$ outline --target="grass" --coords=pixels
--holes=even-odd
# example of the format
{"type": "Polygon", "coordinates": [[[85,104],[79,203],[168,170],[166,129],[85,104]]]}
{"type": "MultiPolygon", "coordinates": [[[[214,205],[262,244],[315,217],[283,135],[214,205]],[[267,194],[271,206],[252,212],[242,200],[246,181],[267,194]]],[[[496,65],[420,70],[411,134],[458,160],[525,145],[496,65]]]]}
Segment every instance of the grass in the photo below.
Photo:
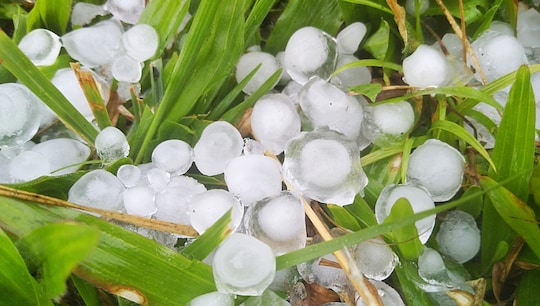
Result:
{"type": "MultiPolygon", "coordinates": [[[[88,170],[103,167],[114,173],[121,164],[149,162],[152,149],[160,142],[175,137],[194,145],[204,127],[217,119],[241,125],[250,108],[279,78],[279,71],[250,97],[244,97],[241,91],[246,82],[236,83],[234,75],[235,64],[248,47],[259,44],[264,51],[275,53],[284,49],[290,35],[303,26],[317,26],[333,36],[345,25],[358,21],[365,23],[369,29],[358,54],[363,59],[344,67],[369,66],[379,82],[351,88],[351,94],[363,94],[371,98],[390,96],[375,103],[388,103],[407,99],[416,106],[416,127],[401,142],[389,147],[369,147],[363,151],[361,161],[370,180],[363,197],[357,196],[353,204],[342,207],[321,202],[320,207],[327,217],[315,225],[342,227],[350,231],[346,235],[276,257],[277,269],[285,269],[381,235],[392,245],[401,262],[389,281],[400,291],[407,305],[433,305],[432,297],[420,290],[413,280],[418,278],[414,265],[423,248],[419,243],[412,223],[427,216],[455,209],[473,212],[482,234],[482,248],[472,261],[461,266],[447,262],[448,269],[466,272],[478,285],[474,304],[502,302],[533,306],[538,303],[534,288],[540,280],[540,233],[538,225],[540,170],[538,164],[539,147],[535,140],[535,107],[529,77],[540,70],[540,65],[525,66],[482,87],[456,86],[423,90],[403,89],[399,81],[402,60],[421,43],[430,42],[455,29],[475,37],[495,19],[515,24],[516,10],[511,0],[444,1],[443,6],[432,3],[424,15],[404,16],[397,1],[329,0],[262,0],[200,1],[150,0],[139,22],[153,25],[160,37],[158,53],[145,64],[141,86],[144,97],[135,96],[123,105],[133,117],[105,112],[94,82],[83,71],[79,71],[80,80],[101,128],[114,123],[127,134],[131,148],[130,157],[109,165],[91,162],[75,173],[57,177],[43,177],[27,183],[0,187],[0,262],[11,269],[0,270],[0,296],[8,297],[7,304],[70,304],[69,297],[90,305],[125,305],[128,300],[149,305],[182,305],[198,295],[215,290],[211,268],[201,262],[228,234],[227,226],[230,216],[226,215],[194,243],[182,250],[174,251],[116,225],[78,211],[64,201],[71,185],[88,170]],[[467,168],[461,193],[451,201],[415,215],[406,201],[400,201],[389,223],[376,224],[372,208],[384,185],[404,182],[409,153],[429,138],[439,138],[459,149],[467,158],[467,168]],[[491,95],[510,85],[512,86],[500,125],[496,130],[496,146],[487,150],[464,129],[464,118],[481,101],[502,109],[491,95]],[[175,32],[188,12],[194,16],[181,33],[175,32]],[[54,248],[38,241],[70,241],[54,248]]],[[[71,67],[69,56],[64,53],[52,67],[35,67],[15,45],[30,29],[47,28],[60,35],[72,29],[69,20],[71,1],[39,0],[33,7],[26,2],[0,2],[0,83],[19,81],[25,84],[56,113],[62,123],[92,145],[98,132],[71,105],[49,81],[55,69],[71,67]]],[[[171,224],[154,222],[111,212],[106,218],[167,231],[190,231],[171,224]]],[[[191,170],[193,176],[210,188],[224,187],[223,177],[204,177],[191,170]]],[[[342,267],[348,271],[348,260],[346,255],[342,267]]],[[[426,245],[438,249],[432,238],[426,245]]],[[[488,126],[496,126],[485,117],[488,126]]]]}

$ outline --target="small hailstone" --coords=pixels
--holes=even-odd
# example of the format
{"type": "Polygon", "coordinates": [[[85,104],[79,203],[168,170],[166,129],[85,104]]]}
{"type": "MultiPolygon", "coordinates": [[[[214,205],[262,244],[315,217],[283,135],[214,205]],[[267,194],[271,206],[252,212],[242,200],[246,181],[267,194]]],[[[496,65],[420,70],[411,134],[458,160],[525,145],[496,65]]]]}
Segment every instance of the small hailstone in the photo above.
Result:
{"type": "Polygon", "coordinates": [[[128,156],[129,152],[129,145],[127,141],[126,137],[122,131],[115,127],[110,126],[100,131],[95,141],[95,145],[98,155],[102,160],[106,162],[110,162],[128,156]]]}
{"type": "Polygon", "coordinates": [[[155,195],[154,191],[150,188],[146,186],[136,186],[128,189],[123,192],[123,202],[127,213],[133,215],[144,217],[151,217],[157,210],[156,206],[154,201],[155,195]]]}
{"type": "Polygon", "coordinates": [[[460,263],[465,263],[474,257],[478,252],[480,248],[481,238],[480,232],[473,217],[469,214],[462,211],[456,210],[447,214],[446,218],[442,223],[436,237],[441,252],[460,263]]]}
{"type": "Polygon", "coordinates": [[[135,83],[139,81],[142,75],[142,66],[140,62],[128,55],[120,55],[115,58],[112,64],[111,72],[114,78],[118,81],[131,83],[135,83]]]}
{"type": "Polygon", "coordinates": [[[152,163],[157,167],[174,174],[180,175],[186,173],[193,163],[193,151],[189,144],[181,140],[175,139],[163,141],[152,151],[152,163]]]}
{"type": "Polygon", "coordinates": [[[426,45],[420,45],[413,53],[403,60],[403,67],[404,81],[411,86],[423,88],[432,87],[439,87],[448,84],[452,75],[452,68],[443,54],[434,48],[426,45]]]}
{"type": "Polygon", "coordinates": [[[363,23],[359,22],[354,22],[339,32],[336,38],[337,42],[338,52],[341,54],[352,54],[357,51],[358,48],[367,31],[366,27],[363,23]]]}
{"type": "MultiPolygon", "coordinates": [[[[370,70],[364,66],[359,66],[357,67],[348,68],[331,78],[331,83],[343,88],[347,88],[358,85],[363,84],[367,84],[371,83],[372,78],[370,70]]],[[[338,57],[337,66],[336,64],[337,70],[343,66],[348,64],[360,60],[353,55],[341,54],[338,57]]]]}
{"type": "Polygon", "coordinates": [[[383,280],[389,277],[394,270],[394,267],[398,264],[399,260],[397,256],[383,239],[371,239],[362,242],[354,247],[353,257],[358,266],[359,270],[368,278],[378,280],[383,280]]]}
{"type": "Polygon", "coordinates": [[[189,212],[190,222],[193,228],[201,235],[230,209],[232,209],[231,221],[229,227],[232,231],[236,230],[240,224],[243,216],[244,208],[240,200],[231,193],[225,190],[217,189],[200,193],[192,197],[189,203],[189,212]]]}
{"type": "Polygon", "coordinates": [[[59,36],[49,30],[43,29],[35,29],[22,38],[18,45],[19,49],[37,66],[45,66],[52,65],[56,60],[59,54],[62,45],[59,36]]]}
{"type": "Polygon", "coordinates": [[[129,56],[133,58],[139,62],[143,62],[153,57],[158,47],[159,39],[158,35],[156,31],[152,26],[145,24],[137,24],[132,27],[122,35],[122,43],[125,51],[129,56]]]}
{"type": "Polygon", "coordinates": [[[32,150],[42,154],[49,160],[51,167],[52,175],[61,175],[74,172],[79,168],[81,163],[88,159],[91,152],[89,147],[85,144],[77,140],[66,138],[57,138],[42,142],[32,147],[32,150]],[[65,168],[70,165],[72,167],[65,168]]]}
{"type": "Polygon", "coordinates": [[[248,94],[252,94],[274,73],[280,68],[279,64],[274,56],[268,53],[262,52],[250,52],[241,56],[237,64],[235,77],[236,77],[237,82],[240,82],[260,64],[260,67],[243,89],[244,92],[248,94]]]}
{"type": "Polygon", "coordinates": [[[410,130],[414,123],[414,111],[411,105],[405,101],[398,101],[400,102],[380,104],[373,106],[365,107],[367,115],[363,123],[363,127],[362,131],[365,137],[373,141],[378,141],[382,143],[392,142],[398,139],[410,130]]]}
{"type": "Polygon", "coordinates": [[[141,178],[141,170],[137,166],[131,165],[123,165],[121,166],[120,166],[117,172],[117,176],[120,181],[127,187],[132,187],[136,186],[139,182],[141,178]]]}

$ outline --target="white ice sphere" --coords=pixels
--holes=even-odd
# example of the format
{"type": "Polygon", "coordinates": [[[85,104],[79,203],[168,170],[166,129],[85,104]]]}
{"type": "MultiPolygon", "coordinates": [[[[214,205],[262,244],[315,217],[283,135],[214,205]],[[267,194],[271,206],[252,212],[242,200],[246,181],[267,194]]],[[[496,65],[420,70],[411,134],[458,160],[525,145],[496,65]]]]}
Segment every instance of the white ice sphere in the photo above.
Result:
{"type": "Polygon", "coordinates": [[[190,145],[181,140],[176,139],[172,139],[161,142],[152,152],[152,163],[157,167],[174,174],[181,175],[187,172],[187,171],[191,166],[193,162],[193,151],[190,145]]]}
{"type": "Polygon", "coordinates": [[[441,252],[459,263],[464,263],[472,259],[478,252],[480,248],[481,238],[480,232],[473,217],[464,211],[456,210],[447,214],[444,220],[441,224],[439,231],[436,237],[441,252]]]}
{"type": "Polygon", "coordinates": [[[131,24],[136,24],[145,8],[145,0],[108,0],[105,4],[105,8],[110,12],[117,18],[126,23],[131,24]]]}
{"type": "Polygon", "coordinates": [[[268,53],[264,52],[254,51],[242,55],[239,60],[236,67],[236,73],[235,75],[237,82],[240,82],[260,64],[260,67],[243,89],[244,93],[251,95],[273,74],[281,68],[275,57],[268,53]]]}
{"type": "MultiPolygon", "coordinates": [[[[485,32],[472,43],[472,47],[478,59],[481,68],[486,77],[487,81],[492,81],[518,69],[522,65],[528,64],[525,50],[519,41],[514,36],[502,34],[489,30],[485,32]]],[[[475,77],[479,78],[478,73],[475,77]]]]}
{"type": "Polygon", "coordinates": [[[139,182],[142,176],[141,171],[137,166],[127,164],[119,167],[117,174],[118,179],[127,187],[132,187],[136,186],[139,182]]]}
{"type": "Polygon", "coordinates": [[[440,254],[436,250],[426,247],[423,252],[418,259],[418,272],[420,276],[426,281],[430,283],[442,282],[448,279],[448,274],[443,260],[440,254]]]}
{"type": "Polygon", "coordinates": [[[540,46],[540,39],[538,39],[540,36],[540,13],[534,8],[530,8],[525,11],[519,11],[517,18],[517,38],[524,47],[536,48],[540,46]]]}
{"type": "Polygon", "coordinates": [[[321,30],[314,27],[303,27],[295,32],[289,39],[286,47],[283,65],[293,80],[301,84],[305,84],[311,77],[317,75],[323,79],[328,77],[334,70],[337,58],[337,44],[334,38],[321,30]]]}
{"type": "MultiPolygon", "coordinates": [[[[348,88],[354,86],[362,84],[370,84],[372,79],[370,70],[364,66],[355,67],[349,68],[343,71],[331,78],[331,83],[344,88],[348,88]]],[[[338,69],[345,65],[360,60],[353,55],[341,54],[338,57],[337,65],[337,69],[338,69]]]]}
{"type": "Polygon", "coordinates": [[[271,247],[277,256],[306,246],[306,238],[305,215],[303,205],[298,197],[288,191],[283,191],[278,195],[266,198],[256,202],[249,207],[244,218],[244,225],[246,233],[262,241],[271,247]]]}
{"type": "MultiPolygon", "coordinates": [[[[430,195],[423,188],[407,184],[399,185],[390,184],[386,186],[381,192],[375,206],[375,213],[377,221],[381,224],[390,215],[392,207],[398,199],[403,198],[408,200],[415,214],[416,213],[431,209],[435,207],[434,203],[430,195]]],[[[423,219],[416,221],[415,225],[418,233],[420,242],[425,245],[433,230],[435,222],[435,213],[423,219]]]]}
{"type": "Polygon", "coordinates": [[[229,224],[229,228],[233,231],[235,231],[241,223],[244,211],[244,207],[238,198],[228,191],[219,189],[214,189],[203,192],[193,196],[189,202],[189,216],[192,227],[200,234],[202,234],[229,210],[232,209],[232,220],[229,224]]]}
{"type": "Polygon", "coordinates": [[[175,176],[170,179],[168,187],[156,194],[155,202],[158,209],[154,216],[157,219],[182,224],[190,224],[188,212],[189,209],[188,204],[191,198],[195,195],[202,193],[206,191],[206,187],[193,178],[185,176],[175,176]]]}
{"type": "Polygon", "coordinates": [[[155,194],[154,190],[149,187],[145,186],[137,186],[130,188],[126,189],[123,193],[123,202],[127,213],[132,215],[150,218],[157,210],[155,203],[155,194]]]}
{"type": "Polygon", "coordinates": [[[340,55],[343,54],[352,54],[357,51],[359,46],[367,31],[366,27],[363,23],[359,22],[354,22],[339,32],[336,38],[338,51],[340,55]]]}
{"type": "Polygon", "coordinates": [[[377,280],[383,280],[389,277],[394,270],[394,267],[398,264],[399,260],[397,256],[383,239],[377,238],[364,241],[359,244],[354,246],[353,251],[353,256],[358,268],[367,278],[377,280]]]}
{"type": "Polygon", "coordinates": [[[104,170],[100,169],[98,170],[92,170],[84,175],[70,188],[68,200],[71,202],[81,205],[106,210],[117,211],[121,209],[125,187],[116,176],[104,170]]]}
{"type": "Polygon", "coordinates": [[[217,306],[234,306],[234,299],[232,295],[228,294],[221,293],[216,291],[204,294],[193,299],[186,305],[191,306],[210,306],[208,305],[217,306]]]}
{"type": "Polygon", "coordinates": [[[224,173],[225,181],[230,192],[239,196],[242,202],[246,207],[253,203],[266,197],[279,194],[282,189],[282,184],[281,165],[275,159],[261,155],[242,155],[231,160],[226,167],[224,173]]]}
{"type": "Polygon", "coordinates": [[[84,162],[89,158],[91,151],[87,145],[77,140],[66,138],[56,138],[36,144],[31,150],[42,154],[49,160],[52,175],[62,175],[74,172],[80,167],[80,163],[84,162]]]}
{"type": "Polygon", "coordinates": [[[109,126],[100,131],[97,136],[95,140],[95,147],[98,155],[102,160],[106,162],[110,162],[128,156],[130,147],[127,141],[126,137],[122,131],[115,127],[109,126]]]}
{"type": "Polygon", "coordinates": [[[298,94],[299,99],[302,110],[315,128],[320,127],[325,127],[343,134],[350,139],[355,139],[360,133],[361,126],[363,119],[363,108],[359,101],[356,97],[350,96],[335,86],[318,77],[313,77],[309,82],[305,84],[298,94]]]}
{"type": "Polygon", "coordinates": [[[457,150],[451,146],[441,141],[434,139],[430,139],[414,150],[410,157],[407,172],[407,182],[422,186],[429,192],[435,202],[440,202],[449,200],[457,193],[461,186],[464,170],[465,160],[462,154],[457,150]]]}
{"type": "Polygon", "coordinates": [[[35,29],[24,36],[18,44],[19,49],[37,66],[47,66],[53,64],[58,56],[62,45],[59,36],[49,30],[43,29],[35,29]]]}
{"type": "Polygon", "coordinates": [[[215,283],[219,292],[229,294],[233,294],[251,296],[260,296],[271,283],[275,274],[276,264],[274,255],[272,250],[269,246],[255,238],[244,234],[237,233],[233,233],[219,246],[214,256],[212,265],[215,283]]]}
{"type": "Polygon", "coordinates": [[[153,57],[158,47],[159,39],[158,35],[156,31],[152,26],[145,24],[137,24],[132,27],[122,35],[122,42],[125,52],[131,57],[135,59],[140,62],[143,62],[153,57]]]}
{"type": "Polygon", "coordinates": [[[405,101],[399,101],[399,102],[379,104],[378,105],[368,106],[365,108],[366,114],[362,131],[365,137],[377,143],[382,143],[384,144],[391,143],[400,138],[411,129],[414,123],[414,111],[411,105],[405,101]]]}
{"type": "Polygon", "coordinates": [[[84,65],[91,67],[97,67],[111,62],[120,46],[122,34],[122,26],[116,21],[109,19],[98,23],[89,27],[77,29],[67,33],[61,38],[64,47],[70,56],[84,65]]]}
{"type": "Polygon", "coordinates": [[[98,16],[103,16],[107,14],[107,11],[105,10],[103,5],[97,5],[89,3],[77,2],[73,7],[71,15],[71,25],[86,25],[92,22],[93,19],[98,16]]]}
{"type": "Polygon", "coordinates": [[[453,73],[452,68],[443,54],[434,48],[426,45],[420,45],[414,52],[403,60],[403,67],[404,81],[411,86],[423,88],[432,87],[440,87],[448,84],[451,79],[453,73]]]}
{"type": "Polygon", "coordinates": [[[216,121],[207,126],[203,131],[201,136],[194,148],[194,161],[199,171],[204,175],[211,176],[223,173],[228,162],[241,154],[243,147],[243,139],[239,132],[234,126],[227,122],[223,121],[216,121]]]}
{"type": "Polygon", "coordinates": [[[296,109],[292,101],[285,94],[269,94],[262,97],[256,102],[251,115],[251,125],[254,135],[265,147],[267,150],[276,155],[282,153],[288,140],[297,135],[300,131],[300,118],[296,109]]]}
{"type": "Polygon", "coordinates": [[[142,73],[142,65],[140,62],[128,55],[121,55],[116,57],[113,61],[111,71],[114,78],[118,81],[131,83],[135,83],[139,81],[141,77],[142,73]]]}
{"type": "Polygon", "coordinates": [[[163,190],[167,187],[170,180],[171,174],[168,172],[162,169],[158,168],[153,168],[146,172],[146,180],[148,184],[148,186],[152,188],[155,192],[159,192],[163,190]]]}
{"type": "MultiPolygon", "coordinates": [[[[406,306],[402,299],[399,293],[395,289],[384,282],[373,280],[369,280],[375,287],[384,305],[399,306],[406,306]]],[[[366,306],[366,305],[360,296],[358,296],[356,302],[356,306],[366,306]]],[[[357,293],[354,295],[358,295],[357,293]]]]}
{"type": "Polygon", "coordinates": [[[40,153],[35,151],[30,150],[28,151],[24,151],[15,157],[10,160],[8,166],[9,175],[17,182],[27,182],[42,176],[49,175],[51,169],[50,164],[48,160],[44,155],[40,153]]]}
{"type": "Polygon", "coordinates": [[[417,1],[420,5],[419,9],[419,13],[422,14],[429,8],[430,1],[428,0],[407,0],[405,4],[405,8],[407,13],[414,16],[416,15],[416,3],[417,1]]]}
{"type": "Polygon", "coordinates": [[[39,117],[40,104],[41,102],[26,86],[15,83],[5,83],[0,85],[0,146],[13,146],[20,145],[30,140],[38,130],[40,122],[39,117]]]}

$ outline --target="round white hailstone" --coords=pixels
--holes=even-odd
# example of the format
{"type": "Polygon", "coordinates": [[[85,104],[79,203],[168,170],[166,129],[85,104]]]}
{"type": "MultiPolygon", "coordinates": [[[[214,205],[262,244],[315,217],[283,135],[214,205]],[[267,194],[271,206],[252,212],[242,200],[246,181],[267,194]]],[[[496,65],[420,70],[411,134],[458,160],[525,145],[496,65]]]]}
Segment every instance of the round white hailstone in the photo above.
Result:
{"type": "Polygon", "coordinates": [[[297,191],[308,197],[322,202],[343,205],[352,203],[356,194],[362,192],[367,183],[367,179],[360,164],[360,154],[357,144],[338,133],[323,129],[310,132],[303,132],[289,141],[285,150],[285,157],[283,165],[283,177],[297,191]]]}
{"type": "Polygon", "coordinates": [[[423,254],[419,256],[418,261],[418,271],[420,276],[426,281],[448,277],[443,259],[437,251],[433,249],[425,247],[423,254]]]}
{"type": "Polygon", "coordinates": [[[74,139],[64,138],[57,138],[42,142],[34,146],[31,150],[43,154],[48,160],[50,164],[52,175],[62,175],[75,172],[81,166],[79,164],[85,161],[89,158],[91,151],[89,147],[83,143],[74,139]],[[72,166],[67,168],[65,167],[72,165],[72,166]]]}
{"type": "Polygon", "coordinates": [[[142,176],[142,174],[141,170],[137,166],[131,165],[124,165],[120,166],[117,172],[117,177],[127,188],[136,186],[139,182],[142,176]]]}
{"type": "Polygon", "coordinates": [[[260,142],[264,145],[267,150],[276,155],[282,153],[288,140],[297,135],[300,131],[301,124],[299,115],[292,101],[286,95],[280,94],[268,94],[259,99],[254,106],[251,116],[251,126],[254,134],[260,142]]]}
{"type": "Polygon", "coordinates": [[[194,161],[199,171],[203,174],[209,176],[217,175],[223,172],[228,162],[234,158],[240,156],[243,148],[243,141],[242,137],[237,129],[229,123],[224,121],[216,121],[207,126],[203,131],[201,136],[194,148],[194,161]]]}
{"type": "Polygon", "coordinates": [[[251,95],[273,74],[281,68],[275,57],[269,53],[254,51],[242,55],[239,60],[236,67],[236,73],[235,75],[237,82],[240,82],[260,64],[260,67],[243,89],[244,93],[251,95]]]}
{"type": "Polygon", "coordinates": [[[222,293],[215,291],[213,292],[207,293],[199,296],[195,298],[188,303],[188,306],[206,306],[210,305],[217,306],[234,306],[234,299],[232,295],[222,293]]]}
{"type": "Polygon", "coordinates": [[[150,218],[157,210],[154,199],[155,199],[155,195],[154,191],[150,188],[146,186],[136,186],[128,189],[123,192],[123,201],[127,214],[150,218]]]}
{"type": "Polygon", "coordinates": [[[478,252],[480,248],[481,238],[480,232],[473,217],[469,214],[462,211],[456,210],[447,214],[446,218],[441,224],[439,231],[436,237],[441,252],[459,263],[464,263],[472,259],[478,252]]]}
{"type": "Polygon", "coordinates": [[[53,64],[58,56],[62,45],[59,36],[49,30],[43,29],[35,29],[24,36],[18,44],[19,49],[37,66],[47,66],[53,64]]]}
{"type": "Polygon", "coordinates": [[[244,220],[244,225],[246,233],[262,241],[270,246],[276,255],[280,255],[291,251],[305,247],[306,239],[305,215],[303,206],[299,198],[288,191],[283,191],[279,195],[266,198],[251,205],[247,211],[244,220]]]}
{"type": "Polygon", "coordinates": [[[155,202],[158,210],[154,216],[156,219],[166,221],[182,224],[190,224],[190,221],[188,213],[189,210],[188,203],[192,197],[206,191],[206,187],[193,178],[185,176],[172,176],[167,187],[167,188],[156,194],[155,202]]]}
{"type": "Polygon", "coordinates": [[[366,113],[367,115],[363,123],[364,123],[362,131],[365,137],[380,144],[384,144],[391,143],[400,138],[411,129],[414,123],[414,111],[411,105],[405,101],[398,101],[400,102],[380,104],[366,107],[366,113]]]}
{"type": "Polygon", "coordinates": [[[93,19],[97,16],[106,16],[107,12],[102,5],[97,5],[89,3],[77,2],[73,7],[71,15],[71,25],[86,25],[92,22],[93,19]]]}
{"type": "Polygon", "coordinates": [[[127,141],[126,137],[122,131],[115,127],[110,126],[106,128],[99,132],[95,140],[95,147],[98,155],[102,160],[106,162],[110,162],[128,156],[130,147],[127,141]]]}
{"type": "Polygon", "coordinates": [[[145,0],[108,0],[105,4],[105,8],[110,12],[117,18],[124,22],[129,24],[133,24],[137,23],[145,7],[145,0]]]}
{"type": "Polygon", "coordinates": [[[35,151],[29,150],[30,151],[25,151],[10,160],[8,166],[9,175],[17,182],[27,182],[42,176],[49,175],[51,170],[49,161],[44,155],[40,153],[35,151]]]}
{"type": "Polygon", "coordinates": [[[336,38],[338,50],[339,54],[352,54],[357,51],[359,46],[367,31],[366,27],[363,23],[359,22],[354,22],[339,32],[336,38]]]}
{"type": "Polygon", "coordinates": [[[274,255],[271,248],[267,245],[253,237],[243,234],[237,233],[233,233],[220,245],[215,254],[212,265],[216,286],[219,292],[227,294],[233,294],[249,296],[260,296],[271,283],[275,274],[276,264],[274,255]]]}
{"type": "Polygon", "coordinates": [[[410,156],[407,172],[407,182],[422,186],[429,192],[435,202],[447,201],[453,197],[461,187],[463,176],[465,160],[462,154],[450,145],[435,139],[430,139],[417,148],[410,156]]]}
{"type": "MultiPolygon", "coordinates": [[[[396,185],[392,184],[386,186],[381,192],[375,206],[375,213],[377,221],[381,223],[389,216],[392,208],[396,201],[401,198],[404,198],[408,200],[414,212],[416,213],[434,208],[435,206],[433,201],[429,194],[422,188],[411,185],[396,185]]],[[[422,244],[425,244],[429,238],[433,230],[435,222],[435,215],[431,215],[423,219],[416,221],[415,225],[419,235],[419,239],[422,244]]]]}
{"type": "Polygon", "coordinates": [[[340,89],[322,79],[314,76],[298,93],[300,104],[303,112],[307,116],[314,127],[327,127],[332,130],[342,133],[349,139],[356,139],[360,133],[363,116],[363,109],[358,98],[348,95],[340,89]]]}
{"type": "Polygon", "coordinates": [[[282,63],[292,79],[301,84],[305,84],[311,77],[317,75],[323,78],[327,78],[334,70],[337,57],[337,45],[335,39],[321,30],[314,27],[303,27],[295,32],[288,41],[285,51],[284,62],[282,63]]]}
{"type": "Polygon", "coordinates": [[[152,151],[152,163],[157,167],[174,174],[181,175],[187,172],[187,171],[191,166],[193,162],[193,151],[189,144],[181,140],[175,139],[163,141],[152,151]]]}
{"type": "Polygon", "coordinates": [[[118,81],[131,83],[135,83],[139,81],[141,77],[142,73],[142,66],[140,62],[128,55],[120,55],[115,58],[112,64],[111,72],[114,78],[118,81]]]}
{"type": "MultiPolygon", "coordinates": [[[[375,287],[384,305],[401,306],[406,306],[402,299],[399,293],[395,289],[384,282],[373,280],[369,280],[375,287]]],[[[355,292],[356,302],[356,306],[366,306],[366,305],[360,296],[355,292]]]]}
{"type": "Polygon", "coordinates": [[[111,19],[102,21],[91,26],[74,30],[66,34],[61,38],[63,46],[71,57],[84,65],[92,68],[100,66],[111,62],[118,50],[120,46],[123,29],[121,24],[116,20],[111,19]]]}
{"type": "Polygon", "coordinates": [[[377,280],[383,280],[389,277],[394,270],[394,267],[399,263],[399,258],[385,242],[383,239],[379,239],[377,238],[364,241],[354,247],[353,255],[359,269],[367,278],[377,280]]]}
{"type": "Polygon", "coordinates": [[[99,169],[91,171],[82,176],[69,190],[69,201],[77,204],[100,209],[116,211],[120,210],[122,206],[122,197],[125,188],[118,178],[107,171],[99,169]]]}
{"type": "Polygon", "coordinates": [[[140,62],[143,62],[153,57],[158,47],[159,39],[158,35],[156,31],[152,26],[145,24],[137,24],[124,33],[122,37],[122,42],[124,49],[129,56],[135,59],[140,62]]]}
{"type": "Polygon", "coordinates": [[[240,200],[231,193],[225,190],[215,189],[194,195],[189,202],[189,212],[190,222],[193,228],[200,234],[202,234],[229,210],[232,209],[232,220],[229,224],[229,228],[234,232],[238,227],[242,220],[244,208],[240,200]]]}
{"type": "Polygon", "coordinates": [[[517,22],[517,37],[521,44],[525,47],[531,48],[535,48],[540,47],[540,42],[537,40],[540,35],[540,13],[534,8],[530,8],[525,11],[518,11],[517,22]]]}
{"type": "MultiPolygon", "coordinates": [[[[525,51],[522,45],[514,36],[503,34],[488,30],[473,42],[472,46],[487,80],[492,81],[518,69],[522,65],[527,65],[528,63],[525,51]]],[[[478,73],[475,78],[479,78],[478,73]]]]}
{"type": "Polygon", "coordinates": [[[413,53],[403,60],[403,67],[404,81],[411,86],[423,88],[445,86],[451,79],[452,73],[452,68],[443,54],[434,48],[426,45],[420,45],[413,53]]]}
{"type": "MultiPolygon", "coordinates": [[[[355,67],[349,68],[332,77],[331,82],[333,84],[346,88],[362,84],[370,84],[372,79],[370,70],[364,66],[355,67]]],[[[338,69],[345,65],[360,60],[353,55],[341,54],[338,56],[337,67],[338,69]]]]}
{"type": "Polygon", "coordinates": [[[281,192],[282,186],[281,165],[275,160],[269,157],[261,155],[244,155],[232,159],[225,168],[224,175],[225,181],[230,192],[238,196],[244,205],[248,206],[257,201],[269,196],[277,195],[281,192]]]}
{"type": "Polygon", "coordinates": [[[28,88],[23,85],[14,83],[5,83],[0,85],[0,146],[13,146],[20,145],[30,140],[38,130],[40,121],[39,119],[40,101],[28,88]]]}
{"type": "Polygon", "coordinates": [[[422,14],[429,8],[430,1],[429,0],[407,0],[405,4],[405,8],[407,13],[414,16],[416,15],[416,1],[420,4],[419,13],[422,14]]]}
{"type": "Polygon", "coordinates": [[[163,190],[167,187],[170,180],[171,174],[162,169],[158,168],[151,168],[146,174],[146,179],[148,183],[149,187],[151,187],[155,192],[159,192],[163,190]]]}

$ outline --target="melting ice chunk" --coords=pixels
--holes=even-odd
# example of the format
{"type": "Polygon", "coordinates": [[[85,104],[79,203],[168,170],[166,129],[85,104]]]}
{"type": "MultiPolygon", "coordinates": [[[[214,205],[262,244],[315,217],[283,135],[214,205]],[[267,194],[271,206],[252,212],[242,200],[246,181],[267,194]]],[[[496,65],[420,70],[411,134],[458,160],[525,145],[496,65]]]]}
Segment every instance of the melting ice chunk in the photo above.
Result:
{"type": "Polygon", "coordinates": [[[38,152],[44,155],[50,163],[50,168],[52,172],[52,175],[61,175],[74,172],[81,166],[77,165],[88,159],[90,155],[90,148],[86,145],[77,140],[66,138],[57,138],[42,142],[34,146],[31,150],[38,152]],[[65,167],[72,165],[71,167],[65,168],[65,167]]]}
{"type": "Polygon", "coordinates": [[[274,255],[272,250],[269,246],[255,238],[244,234],[237,233],[233,233],[220,245],[215,254],[212,265],[216,286],[219,292],[227,294],[234,294],[252,296],[260,296],[271,283],[275,274],[276,264],[274,255]]]}
{"type": "Polygon", "coordinates": [[[191,166],[193,162],[193,150],[186,142],[176,139],[171,139],[160,143],[152,152],[152,163],[157,167],[174,174],[181,175],[187,172],[187,171],[191,166]]]}
{"type": "Polygon", "coordinates": [[[212,225],[229,210],[232,209],[232,220],[228,227],[233,231],[236,230],[240,224],[243,216],[244,208],[240,200],[228,191],[219,189],[216,189],[203,192],[193,196],[189,202],[189,212],[190,222],[193,228],[200,234],[204,233],[208,227],[212,225]]]}
{"type": "Polygon", "coordinates": [[[18,45],[19,49],[37,66],[47,66],[53,64],[58,56],[62,45],[59,36],[49,30],[43,29],[35,29],[22,38],[18,45]]]}
{"type": "Polygon", "coordinates": [[[274,56],[266,52],[254,51],[245,54],[241,56],[237,64],[235,78],[239,83],[259,65],[260,67],[243,89],[244,93],[251,95],[273,74],[281,67],[274,56]]]}
{"type": "Polygon", "coordinates": [[[5,83],[0,85],[0,146],[13,146],[22,144],[30,140],[38,130],[40,122],[39,117],[40,104],[41,102],[26,86],[14,83],[5,83]]]}
{"type": "Polygon", "coordinates": [[[135,24],[139,19],[141,15],[144,10],[145,4],[145,0],[108,0],[105,5],[105,8],[110,12],[117,18],[126,23],[131,24],[135,24]]]}
{"type": "Polygon", "coordinates": [[[351,55],[357,51],[359,46],[367,31],[366,27],[363,23],[359,22],[354,22],[339,32],[336,38],[338,50],[339,54],[347,54],[351,55]]]}
{"type": "Polygon", "coordinates": [[[98,169],[100,170],[94,170],[85,174],[73,185],[69,191],[69,201],[81,205],[107,210],[118,211],[122,206],[122,195],[125,188],[121,182],[112,174],[104,170],[98,169]]]}
{"type": "Polygon", "coordinates": [[[135,59],[140,62],[143,62],[153,57],[158,47],[159,39],[158,35],[156,31],[152,26],[145,24],[137,24],[124,33],[122,37],[122,42],[124,49],[129,56],[135,59]]]}
{"type": "Polygon", "coordinates": [[[394,270],[394,267],[399,263],[399,258],[385,242],[383,239],[371,239],[362,242],[354,247],[353,252],[353,257],[360,271],[368,278],[376,280],[383,280],[389,277],[394,270]]]}
{"type": "Polygon", "coordinates": [[[452,68],[443,54],[434,48],[426,45],[420,45],[414,52],[403,60],[403,67],[404,81],[411,86],[414,86],[422,88],[433,87],[439,87],[449,83],[453,74],[452,68]]]}
{"type": "Polygon", "coordinates": [[[478,252],[480,248],[480,232],[473,217],[469,214],[458,209],[447,214],[441,225],[436,237],[441,252],[460,263],[465,263],[474,257],[478,252]]]}
{"type": "Polygon", "coordinates": [[[122,131],[115,127],[110,126],[100,131],[95,141],[95,147],[98,155],[102,160],[106,162],[110,162],[128,156],[129,152],[129,145],[127,141],[126,137],[122,131]]]}
{"type": "Polygon", "coordinates": [[[132,188],[126,189],[123,194],[123,202],[127,213],[133,215],[144,217],[151,217],[157,210],[154,199],[155,199],[155,195],[154,191],[150,188],[146,186],[137,186],[132,188]]]}

